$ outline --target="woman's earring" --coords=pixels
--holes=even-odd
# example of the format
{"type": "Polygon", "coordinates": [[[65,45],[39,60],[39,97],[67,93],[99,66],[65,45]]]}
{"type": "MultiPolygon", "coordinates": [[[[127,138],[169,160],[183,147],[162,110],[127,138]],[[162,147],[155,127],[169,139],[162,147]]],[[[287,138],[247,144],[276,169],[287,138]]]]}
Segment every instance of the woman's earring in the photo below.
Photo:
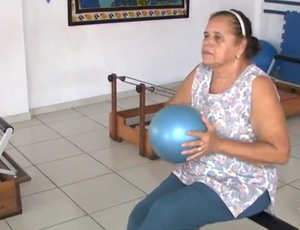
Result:
{"type": "Polygon", "coordinates": [[[237,54],[236,57],[238,60],[240,57],[240,55],[237,54]]]}

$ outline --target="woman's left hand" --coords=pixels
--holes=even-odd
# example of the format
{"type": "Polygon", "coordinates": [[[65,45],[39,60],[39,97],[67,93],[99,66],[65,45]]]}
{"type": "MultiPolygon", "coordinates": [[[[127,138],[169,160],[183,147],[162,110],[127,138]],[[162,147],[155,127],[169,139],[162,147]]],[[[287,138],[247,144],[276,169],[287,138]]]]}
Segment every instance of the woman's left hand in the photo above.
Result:
{"type": "Polygon", "coordinates": [[[215,132],[214,128],[206,118],[202,117],[202,119],[205,124],[207,128],[207,132],[195,131],[191,131],[187,132],[187,135],[196,137],[199,139],[194,141],[184,143],[182,146],[185,147],[194,147],[189,150],[183,151],[182,154],[190,154],[191,156],[187,158],[187,161],[197,158],[208,152],[218,152],[219,147],[220,145],[221,139],[215,132]]]}

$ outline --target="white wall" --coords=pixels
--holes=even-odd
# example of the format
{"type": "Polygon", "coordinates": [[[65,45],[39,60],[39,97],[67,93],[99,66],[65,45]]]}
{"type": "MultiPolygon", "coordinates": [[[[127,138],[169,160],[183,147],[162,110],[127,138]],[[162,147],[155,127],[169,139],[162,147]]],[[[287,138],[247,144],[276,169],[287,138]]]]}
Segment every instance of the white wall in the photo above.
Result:
{"type": "MultiPolygon", "coordinates": [[[[33,108],[96,96],[110,93],[110,85],[107,80],[107,75],[113,72],[126,75],[145,80],[150,80],[156,83],[164,83],[181,79],[194,66],[199,62],[200,36],[203,26],[201,22],[206,20],[209,12],[202,11],[198,4],[192,3],[192,18],[188,20],[177,20],[128,23],[73,27],[67,27],[67,7],[65,1],[52,1],[49,5],[40,0],[31,0],[26,3],[24,8],[28,65],[30,96],[30,106],[33,108]]],[[[120,91],[132,89],[130,85],[120,84],[120,91]]]]}
{"type": "Polygon", "coordinates": [[[26,113],[29,111],[28,102],[27,77],[26,76],[25,59],[24,38],[22,8],[22,1],[19,0],[0,1],[0,79],[1,79],[0,86],[0,116],[4,117],[26,113]]]}
{"type": "MultiPolygon", "coordinates": [[[[218,9],[237,7],[246,12],[253,19],[255,10],[252,3],[235,3],[231,0],[200,1],[196,0],[191,0],[191,18],[184,20],[153,21],[74,27],[67,27],[67,7],[65,1],[53,0],[49,5],[42,0],[31,0],[24,3],[25,28],[28,68],[30,108],[34,108],[110,93],[110,85],[107,81],[107,75],[113,72],[130,76],[158,84],[172,82],[180,80],[200,61],[200,48],[203,30],[210,13],[218,9]]],[[[132,89],[132,86],[121,84],[120,91],[132,89]]]]}
{"type": "MultiPolygon", "coordinates": [[[[173,82],[182,80],[191,69],[200,61],[200,49],[202,38],[202,34],[209,16],[213,12],[217,10],[235,8],[243,11],[252,20],[255,33],[259,37],[262,0],[248,1],[218,0],[191,0],[191,11],[189,19],[155,21],[68,27],[67,18],[67,1],[53,0],[48,5],[45,0],[37,0],[23,1],[23,5],[27,75],[29,92],[27,90],[24,67],[24,50],[22,38],[17,42],[11,43],[11,38],[23,33],[20,22],[22,13],[20,6],[22,0],[0,1],[1,16],[6,22],[8,17],[15,17],[12,23],[19,22],[19,26],[8,24],[13,30],[6,41],[6,46],[16,47],[16,54],[22,62],[16,70],[13,64],[16,59],[5,60],[7,56],[2,56],[3,62],[9,69],[6,73],[23,70],[22,81],[19,73],[13,79],[18,83],[16,88],[22,100],[16,100],[14,106],[5,101],[2,106],[7,109],[7,115],[13,115],[13,110],[20,114],[25,107],[28,111],[28,102],[24,101],[28,92],[29,96],[29,108],[35,108],[97,96],[110,93],[110,85],[107,80],[107,75],[113,72],[130,76],[158,84],[173,82]],[[18,7],[11,11],[12,3],[17,3],[18,7]]],[[[132,89],[130,85],[120,84],[120,91],[132,89]]],[[[13,80],[3,79],[6,85],[13,80]]],[[[6,25],[0,24],[2,30],[6,25]]]]}

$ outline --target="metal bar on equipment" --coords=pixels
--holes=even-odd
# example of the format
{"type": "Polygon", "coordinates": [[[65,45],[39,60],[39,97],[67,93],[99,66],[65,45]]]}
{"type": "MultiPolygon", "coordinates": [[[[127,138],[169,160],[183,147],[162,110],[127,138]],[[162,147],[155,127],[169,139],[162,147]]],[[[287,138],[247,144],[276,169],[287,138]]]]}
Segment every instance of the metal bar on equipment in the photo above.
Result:
{"type": "MultiPolygon", "coordinates": [[[[291,62],[296,64],[300,64],[300,59],[298,58],[290,57],[285,55],[279,54],[277,55],[275,55],[267,71],[267,74],[270,75],[273,68],[277,60],[283,60],[281,61],[291,62]]],[[[299,89],[299,85],[294,83],[290,83],[285,81],[280,80],[274,77],[271,78],[276,82],[283,83],[286,85],[294,87],[298,87],[299,89]]]]}
{"type": "Polygon", "coordinates": [[[284,11],[272,10],[266,9],[262,12],[272,14],[282,15],[285,15],[287,13],[284,11]]]}
{"type": "Polygon", "coordinates": [[[9,162],[3,155],[3,153],[5,150],[14,131],[13,127],[9,124],[2,118],[0,116],[0,128],[4,134],[0,142],[0,159],[2,162],[7,168],[7,169],[0,168],[0,173],[7,175],[10,175],[16,177],[17,173],[17,169],[12,165],[9,162]]]}
{"type": "Polygon", "coordinates": [[[125,80],[127,79],[138,82],[139,83],[143,83],[141,84],[147,85],[147,90],[151,92],[154,92],[155,88],[158,89],[160,89],[162,91],[172,91],[171,89],[151,83],[144,81],[134,78],[126,76],[120,76],[117,78],[121,80],[121,81],[129,83],[129,82],[125,80]],[[148,87],[151,86],[153,87],[148,87]]]}
{"type": "Polygon", "coordinates": [[[265,3],[269,3],[280,4],[285,5],[296,6],[300,6],[300,2],[294,1],[277,0],[264,0],[265,3]]]}
{"type": "Polygon", "coordinates": [[[278,218],[264,211],[248,218],[249,219],[261,226],[269,230],[297,230],[299,229],[278,218]]]}
{"type": "Polygon", "coordinates": [[[288,62],[291,62],[296,64],[300,64],[300,59],[298,58],[288,56],[280,54],[276,54],[278,55],[275,55],[274,59],[276,60],[280,60],[288,62]]]}

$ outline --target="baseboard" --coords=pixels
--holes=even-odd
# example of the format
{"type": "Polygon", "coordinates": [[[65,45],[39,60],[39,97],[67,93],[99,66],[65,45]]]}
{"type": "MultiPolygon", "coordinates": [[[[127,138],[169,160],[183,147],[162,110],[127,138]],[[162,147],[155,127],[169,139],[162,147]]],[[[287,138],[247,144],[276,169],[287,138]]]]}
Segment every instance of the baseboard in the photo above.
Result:
{"type": "MultiPolygon", "coordinates": [[[[110,101],[111,94],[106,94],[108,95],[102,95],[94,97],[77,100],[58,104],[41,107],[37,108],[31,109],[31,114],[34,115],[38,115],[47,113],[56,112],[61,110],[70,109],[76,107],[88,105],[93,104],[110,101]]],[[[137,95],[136,91],[131,90],[133,91],[127,91],[118,93],[118,97],[121,98],[131,97],[137,95]]]]}
{"type": "Polygon", "coordinates": [[[10,124],[11,124],[24,121],[32,119],[31,118],[31,113],[29,112],[27,113],[26,113],[10,116],[4,118],[4,120],[10,124]]]}
{"type": "MultiPolygon", "coordinates": [[[[32,111],[30,111],[32,115],[38,115],[47,113],[56,112],[61,110],[70,109],[76,107],[89,105],[103,102],[107,102],[111,100],[111,94],[105,94],[107,95],[102,95],[94,97],[72,101],[69,102],[52,105],[36,108],[30,110],[32,111]]],[[[137,92],[134,90],[128,90],[130,91],[119,92],[118,94],[118,98],[124,98],[137,96],[137,92]]],[[[171,83],[162,85],[160,86],[173,89],[177,89],[181,82],[175,82],[171,83]]]]}

